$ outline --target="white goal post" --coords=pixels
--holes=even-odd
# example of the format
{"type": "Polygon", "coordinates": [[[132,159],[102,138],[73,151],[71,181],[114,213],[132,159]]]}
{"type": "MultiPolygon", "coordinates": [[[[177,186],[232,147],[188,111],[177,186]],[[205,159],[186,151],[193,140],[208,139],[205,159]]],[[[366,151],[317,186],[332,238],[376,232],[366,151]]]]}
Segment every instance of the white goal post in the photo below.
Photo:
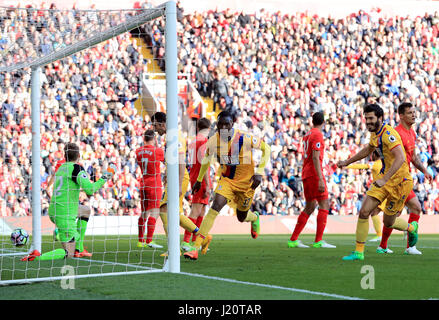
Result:
{"type": "MultiPolygon", "coordinates": [[[[32,242],[30,251],[34,250],[42,251],[41,200],[40,158],[41,154],[40,144],[41,138],[40,130],[41,126],[40,114],[41,96],[41,78],[42,67],[54,62],[68,57],[74,54],[139,27],[148,22],[160,17],[164,17],[166,24],[164,35],[165,39],[166,89],[166,106],[167,120],[166,124],[168,133],[178,133],[178,96],[177,73],[177,9],[175,1],[169,1],[151,9],[144,9],[138,14],[115,26],[103,32],[97,33],[88,38],[32,60],[5,66],[0,66],[0,72],[12,72],[22,69],[31,69],[31,94],[32,162],[32,199],[31,203],[32,221],[32,242]]],[[[102,276],[135,273],[163,272],[180,273],[180,254],[179,197],[178,172],[179,168],[178,157],[168,151],[176,149],[168,147],[165,156],[167,177],[168,209],[168,256],[161,269],[147,268],[140,270],[121,272],[92,273],[84,275],[78,275],[77,277],[102,276]]],[[[62,276],[52,276],[46,277],[41,277],[13,279],[0,279],[0,285],[27,282],[60,280],[62,276]]],[[[166,138],[166,145],[178,144],[177,138],[167,133],[166,138]]]]}

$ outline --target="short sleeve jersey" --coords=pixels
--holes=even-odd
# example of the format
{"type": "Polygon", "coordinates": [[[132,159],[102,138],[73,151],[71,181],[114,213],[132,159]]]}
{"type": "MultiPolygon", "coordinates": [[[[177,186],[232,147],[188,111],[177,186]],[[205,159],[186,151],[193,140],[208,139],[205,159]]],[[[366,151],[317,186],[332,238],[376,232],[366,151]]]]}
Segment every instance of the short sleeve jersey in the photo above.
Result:
{"type": "Polygon", "coordinates": [[[160,162],[164,162],[164,153],[163,149],[157,147],[152,145],[145,145],[136,150],[136,160],[142,171],[142,178],[140,182],[143,184],[153,185],[157,187],[161,187],[162,185],[160,166],[160,162]]]}
{"type": "MultiPolygon", "coordinates": [[[[198,134],[195,139],[195,140],[190,143],[188,147],[189,161],[189,169],[190,167],[189,173],[191,181],[196,181],[201,167],[201,161],[203,158],[206,151],[206,145],[208,138],[201,134],[198,134]]],[[[209,176],[209,170],[205,173],[209,176]]]]}
{"type": "Polygon", "coordinates": [[[253,158],[252,149],[261,149],[261,140],[257,137],[250,134],[235,130],[232,137],[229,141],[223,141],[218,133],[209,138],[207,143],[205,157],[215,156],[220,164],[220,176],[229,180],[234,186],[245,188],[249,185],[251,177],[254,175],[255,165],[253,158]]]}
{"type": "Polygon", "coordinates": [[[316,172],[312,158],[313,151],[320,151],[319,160],[321,168],[322,168],[325,146],[323,135],[321,131],[316,128],[312,128],[303,138],[303,158],[302,179],[313,178],[317,178],[317,172],[316,172]]]}
{"type": "Polygon", "coordinates": [[[395,129],[399,134],[401,138],[406,154],[407,160],[409,167],[415,150],[416,140],[417,138],[416,134],[413,129],[407,129],[401,124],[399,124],[395,129]]]}
{"type": "MultiPolygon", "coordinates": [[[[403,144],[401,138],[397,131],[388,124],[384,124],[377,133],[373,132],[371,135],[369,144],[376,148],[380,156],[382,166],[380,174],[386,174],[389,169],[394,161],[394,157],[392,153],[392,149],[400,145],[402,148],[403,144]]],[[[400,183],[405,179],[408,180],[412,180],[409,170],[408,164],[406,159],[402,165],[389,180],[387,183],[390,186],[394,186],[400,183]]],[[[406,158],[404,148],[402,149],[406,158]]]]}

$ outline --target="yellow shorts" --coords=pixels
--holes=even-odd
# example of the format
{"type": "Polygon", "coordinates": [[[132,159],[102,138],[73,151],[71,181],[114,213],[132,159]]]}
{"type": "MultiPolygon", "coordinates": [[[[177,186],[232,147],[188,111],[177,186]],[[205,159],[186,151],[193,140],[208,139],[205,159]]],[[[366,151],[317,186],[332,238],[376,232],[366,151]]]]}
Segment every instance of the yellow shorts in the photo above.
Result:
{"type": "Polygon", "coordinates": [[[410,193],[413,188],[413,180],[406,179],[399,184],[395,186],[389,186],[385,185],[380,188],[372,184],[372,186],[366,194],[375,198],[381,202],[381,204],[379,207],[385,214],[390,215],[394,215],[400,212],[404,208],[406,200],[410,193]]]}
{"type": "MultiPolygon", "coordinates": [[[[189,175],[187,170],[185,170],[185,171],[182,183],[181,190],[182,191],[181,195],[179,199],[180,211],[180,213],[183,213],[183,200],[186,193],[188,189],[189,185],[189,175]]],[[[167,186],[166,186],[162,195],[162,198],[160,202],[160,207],[167,204],[167,186]]]]}
{"type": "Polygon", "coordinates": [[[234,187],[231,183],[221,177],[215,190],[215,193],[219,194],[225,197],[228,201],[229,206],[234,207],[240,211],[247,211],[250,209],[254,196],[255,190],[250,187],[244,190],[234,187]]]}

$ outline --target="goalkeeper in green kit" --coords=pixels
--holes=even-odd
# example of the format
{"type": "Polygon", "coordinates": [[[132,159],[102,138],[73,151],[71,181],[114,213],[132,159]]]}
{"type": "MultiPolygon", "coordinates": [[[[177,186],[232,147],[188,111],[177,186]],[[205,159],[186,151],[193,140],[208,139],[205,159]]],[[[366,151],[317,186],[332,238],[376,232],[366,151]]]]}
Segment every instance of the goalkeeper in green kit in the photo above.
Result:
{"type": "Polygon", "coordinates": [[[114,175],[116,168],[114,165],[110,165],[108,169],[104,171],[102,177],[94,183],[90,181],[88,174],[82,166],[76,163],[80,157],[79,147],[73,143],[68,143],[65,148],[65,157],[66,161],[57,171],[55,177],[54,189],[49,208],[49,217],[59,230],[59,236],[63,248],[53,250],[42,254],[37,250],[35,250],[25,257],[21,259],[22,261],[45,260],[53,260],[76,257],[79,257],[78,253],[84,252],[83,243],[88,217],[78,217],[79,196],[81,189],[88,195],[92,195],[97,191],[114,175]]]}

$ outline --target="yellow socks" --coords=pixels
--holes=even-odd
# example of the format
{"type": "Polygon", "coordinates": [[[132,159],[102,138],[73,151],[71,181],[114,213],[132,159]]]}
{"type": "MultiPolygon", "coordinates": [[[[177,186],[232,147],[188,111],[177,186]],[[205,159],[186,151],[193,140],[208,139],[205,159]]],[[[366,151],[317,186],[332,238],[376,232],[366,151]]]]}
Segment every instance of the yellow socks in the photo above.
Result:
{"type": "Polygon", "coordinates": [[[197,232],[197,236],[198,236],[194,244],[195,249],[196,248],[200,248],[202,244],[204,239],[209,233],[219,212],[211,208],[210,208],[206,215],[205,216],[200,226],[200,230],[197,232]]]}
{"type": "Polygon", "coordinates": [[[380,237],[382,236],[382,232],[381,219],[378,215],[375,215],[371,217],[375,231],[377,236],[380,237]]]}
{"type": "Polygon", "coordinates": [[[164,230],[167,237],[168,233],[168,229],[167,226],[168,228],[167,217],[167,212],[164,212],[160,211],[160,217],[162,221],[164,230]]]}
{"type": "Polygon", "coordinates": [[[183,227],[186,231],[193,232],[198,228],[192,220],[191,220],[186,216],[182,214],[180,214],[180,226],[183,227]]]}
{"type": "Polygon", "coordinates": [[[391,228],[402,231],[406,231],[412,232],[414,228],[412,225],[408,224],[408,222],[403,219],[399,217],[398,216],[395,220],[394,224],[391,227],[391,228]]]}
{"type": "Polygon", "coordinates": [[[245,222],[252,222],[256,221],[258,217],[256,217],[258,216],[249,210],[247,213],[247,215],[244,221],[245,222]]]}
{"type": "MultiPolygon", "coordinates": [[[[180,226],[184,228],[186,230],[190,232],[194,232],[197,228],[197,227],[189,218],[182,214],[181,213],[179,218],[180,220],[180,226]]],[[[166,236],[167,236],[168,232],[167,227],[168,227],[167,216],[167,212],[160,212],[160,216],[162,221],[166,236]]]]}
{"type": "Polygon", "coordinates": [[[369,219],[363,219],[359,218],[357,222],[356,235],[356,247],[355,251],[360,252],[364,252],[365,243],[367,239],[369,228],[369,219]]]}

